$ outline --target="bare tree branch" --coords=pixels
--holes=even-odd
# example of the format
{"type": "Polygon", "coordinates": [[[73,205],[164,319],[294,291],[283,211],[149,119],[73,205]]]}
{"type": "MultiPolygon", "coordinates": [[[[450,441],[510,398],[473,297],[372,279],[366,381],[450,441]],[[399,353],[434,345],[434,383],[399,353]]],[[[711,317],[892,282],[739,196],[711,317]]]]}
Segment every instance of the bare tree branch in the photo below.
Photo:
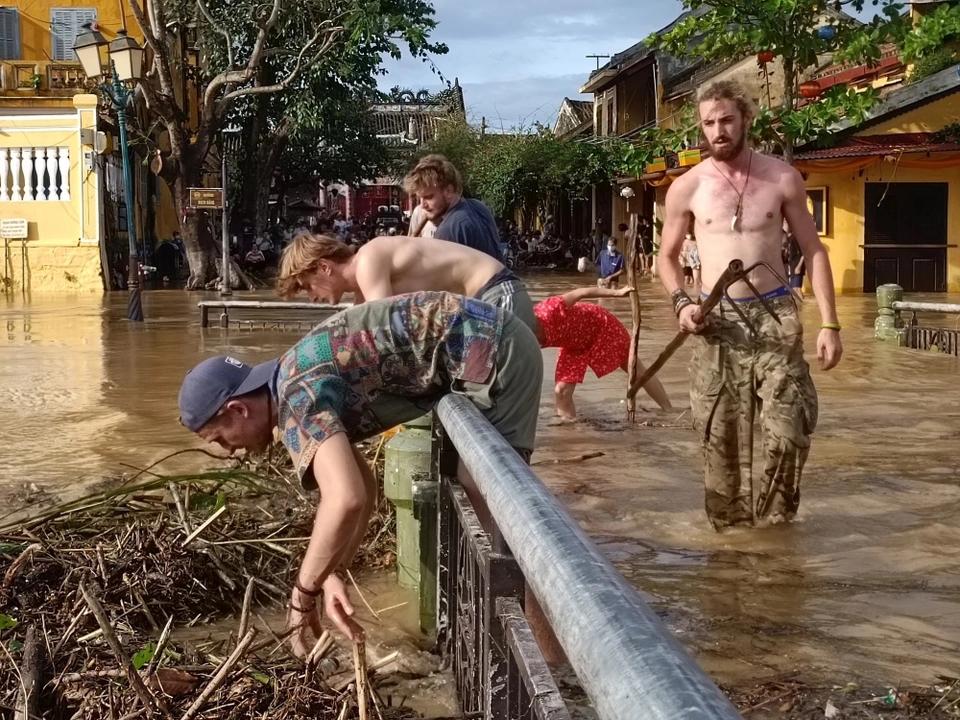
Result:
{"type": "Polygon", "coordinates": [[[196,0],[196,3],[201,12],[210,24],[212,28],[220,33],[224,36],[226,42],[227,56],[227,67],[232,69],[234,65],[233,48],[233,42],[232,37],[228,30],[224,27],[218,27],[218,23],[212,17],[206,4],[203,0],[196,0]]]}
{"type": "Polygon", "coordinates": [[[339,27],[334,27],[325,30],[326,36],[321,46],[305,64],[303,60],[303,56],[319,38],[324,31],[319,30],[301,50],[293,67],[286,77],[274,84],[266,86],[257,86],[239,89],[228,93],[222,98],[221,103],[226,103],[236,98],[249,95],[269,94],[281,91],[297,78],[302,69],[308,68],[317,62],[321,57],[327,53],[339,34],[345,28],[339,27]]]}
{"type": "MultiPolygon", "coordinates": [[[[162,93],[171,98],[175,98],[167,48],[157,34],[151,20],[147,18],[138,0],[128,0],[135,19],[143,34],[146,43],[153,54],[153,65],[156,70],[162,93]]],[[[153,0],[145,0],[152,5],[153,0]]],[[[151,18],[156,17],[152,13],[151,18]]]]}

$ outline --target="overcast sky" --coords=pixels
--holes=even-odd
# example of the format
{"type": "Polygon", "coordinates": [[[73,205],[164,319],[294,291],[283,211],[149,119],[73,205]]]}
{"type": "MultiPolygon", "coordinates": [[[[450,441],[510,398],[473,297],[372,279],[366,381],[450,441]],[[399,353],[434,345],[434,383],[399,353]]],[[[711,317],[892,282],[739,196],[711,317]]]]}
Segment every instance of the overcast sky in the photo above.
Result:
{"type": "MultiPolygon", "coordinates": [[[[594,4],[578,0],[433,0],[439,25],[433,37],[449,46],[449,53],[433,58],[438,70],[451,82],[457,77],[463,89],[469,121],[478,125],[482,116],[494,130],[528,127],[536,121],[552,124],[563,97],[579,98],[578,90],[596,66],[596,61],[585,56],[592,54],[612,54],[622,51],[673,20],[683,10],[679,0],[609,0],[594,4]]],[[[397,85],[414,89],[441,89],[441,81],[427,64],[407,58],[400,62],[388,61],[389,74],[380,81],[382,90],[397,85]]]]}

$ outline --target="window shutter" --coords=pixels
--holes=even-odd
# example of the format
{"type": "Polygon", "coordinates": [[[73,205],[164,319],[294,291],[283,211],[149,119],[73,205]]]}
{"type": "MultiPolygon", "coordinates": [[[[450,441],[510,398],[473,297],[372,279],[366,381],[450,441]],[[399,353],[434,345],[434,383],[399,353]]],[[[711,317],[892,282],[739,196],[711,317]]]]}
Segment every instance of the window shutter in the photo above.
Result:
{"type": "Polygon", "coordinates": [[[53,60],[63,62],[72,62],[76,60],[73,48],[77,35],[81,32],[84,24],[96,22],[97,13],[95,8],[52,8],[51,13],[52,55],[53,60]]]}
{"type": "Polygon", "coordinates": [[[21,53],[20,49],[19,26],[19,20],[17,8],[0,8],[0,60],[19,60],[21,53]]]}

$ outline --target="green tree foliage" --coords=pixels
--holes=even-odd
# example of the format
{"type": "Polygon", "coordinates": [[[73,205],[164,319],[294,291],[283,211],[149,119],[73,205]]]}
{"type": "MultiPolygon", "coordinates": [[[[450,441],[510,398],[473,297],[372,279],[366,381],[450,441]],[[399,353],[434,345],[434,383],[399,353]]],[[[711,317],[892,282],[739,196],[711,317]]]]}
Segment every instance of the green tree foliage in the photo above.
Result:
{"type": "Polygon", "coordinates": [[[437,152],[445,155],[462,171],[466,193],[483,200],[496,215],[506,217],[519,210],[527,223],[541,211],[552,212],[561,198],[585,199],[593,184],[612,183],[622,163],[622,149],[618,143],[585,143],[559,139],[545,127],[538,127],[532,132],[508,134],[481,134],[466,123],[457,123],[446,128],[414,158],[414,162],[425,154],[437,152]]]}
{"type": "Polygon", "coordinates": [[[842,118],[862,116],[871,97],[844,91],[829,92],[814,101],[804,103],[798,96],[798,84],[806,72],[829,56],[853,62],[877,62],[882,43],[901,38],[908,32],[902,3],[895,0],[872,0],[880,13],[868,23],[860,23],[844,11],[862,11],[865,0],[683,0],[684,7],[693,12],[666,33],[651,36],[645,41],[651,46],[679,57],[700,57],[710,62],[741,59],[765,51],[772,51],[782,61],[782,107],[763,109],[756,134],[779,145],[787,162],[792,162],[794,146],[823,137],[830,126],[842,118]]]}
{"type": "MultiPolygon", "coordinates": [[[[426,0],[218,0],[128,0],[149,51],[142,88],[149,137],[163,135],[156,144],[163,159],[161,175],[172,191],[191,270],[188,287],[200,287],[212,268],[213,242],[201,236],[201,217],[187,209],[188,189],[203,184],[204,176],[210,170],[209,155],[224,125],[243,123],[248,136],[244,159],[256,158],[256,176],[268,184],[290,138],[299,136],[302,150],[312,144],[324,152],[299,157],[304,166],[344,148],[347,142],[369,143],[372,136],[356,103],[368,103],[374,96],[384,57],[400,57],[404,50],[429,62],[430,53],[446,52],[446,47],[429,39],[436,25],[432,5],[426,0]],[[199,63],[184,63],[184,49],[190,28],[195,28],[199,63]],[[332,127],[352,122],[354,131],[331,137],[332,127]]],[[[360,171],[363,167],[344,168],[342,161],[337,172],[360,171]]],[[[368,156],[342,151],[340,158],[368,156]]],[[[265,187],[258,187],[253,194],[267,195],[265,187]]]]}
{"type": "Polygon", "coordinates": [[[902,51],[904,60],[915,64],[909,80],[916,81],[928,76],[957,63],[958,59],[957,43],[960,38],[960,7],[955,3],[944,3],[918,19],[912,30],[903,38],[902,51]]]}

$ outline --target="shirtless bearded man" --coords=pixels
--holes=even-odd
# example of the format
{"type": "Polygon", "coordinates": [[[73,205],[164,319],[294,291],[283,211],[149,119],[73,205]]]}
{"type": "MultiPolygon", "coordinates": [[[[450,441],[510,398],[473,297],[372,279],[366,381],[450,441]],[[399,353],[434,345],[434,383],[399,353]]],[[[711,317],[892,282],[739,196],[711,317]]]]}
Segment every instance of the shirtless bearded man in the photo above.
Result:
{"type": "Polygon", "coordinates": [[[782,223],[785,219],[801,248],[809,271],[822,322],[816,345],[821,370],[829,370],[839,362],[842,352],[830,263],[807,208],[804,181],[796,170],[777,159],[754,152],[747,143],[747,132],[755,111],[740,85],[724,80],[707,87],[698,98],[701,127],[712,156],[675,181],[667,194],[661,251],[661,279],[671,297],[681,330],[699,335],[691,366],[691,403],[695,427],[702,435],[705,451],[705,502],[707,514],[715,529],[756,521],[768,524],[790,520],[798,509],[801,472],[807,457],[818,411],[817,397],[803,353],[802,327],[794,298],[779,278],[759,267],[749,279],[776,310],[782,325],[770,316],[742,282],[731,287],[729,293],[757,331],[755,337],[725,299],[707,318],[684,291],[679,255],[692,220],[698,242],[704,292],[708,294],[732,259],[741,259],[746,268],[760,261],[781,268],[782,223]],[[751,508],[751,489],[741,477],[741,467],[751,467],[749,430],[743,421],[752,406],[761,408],[763,470],[751,508]]]}

